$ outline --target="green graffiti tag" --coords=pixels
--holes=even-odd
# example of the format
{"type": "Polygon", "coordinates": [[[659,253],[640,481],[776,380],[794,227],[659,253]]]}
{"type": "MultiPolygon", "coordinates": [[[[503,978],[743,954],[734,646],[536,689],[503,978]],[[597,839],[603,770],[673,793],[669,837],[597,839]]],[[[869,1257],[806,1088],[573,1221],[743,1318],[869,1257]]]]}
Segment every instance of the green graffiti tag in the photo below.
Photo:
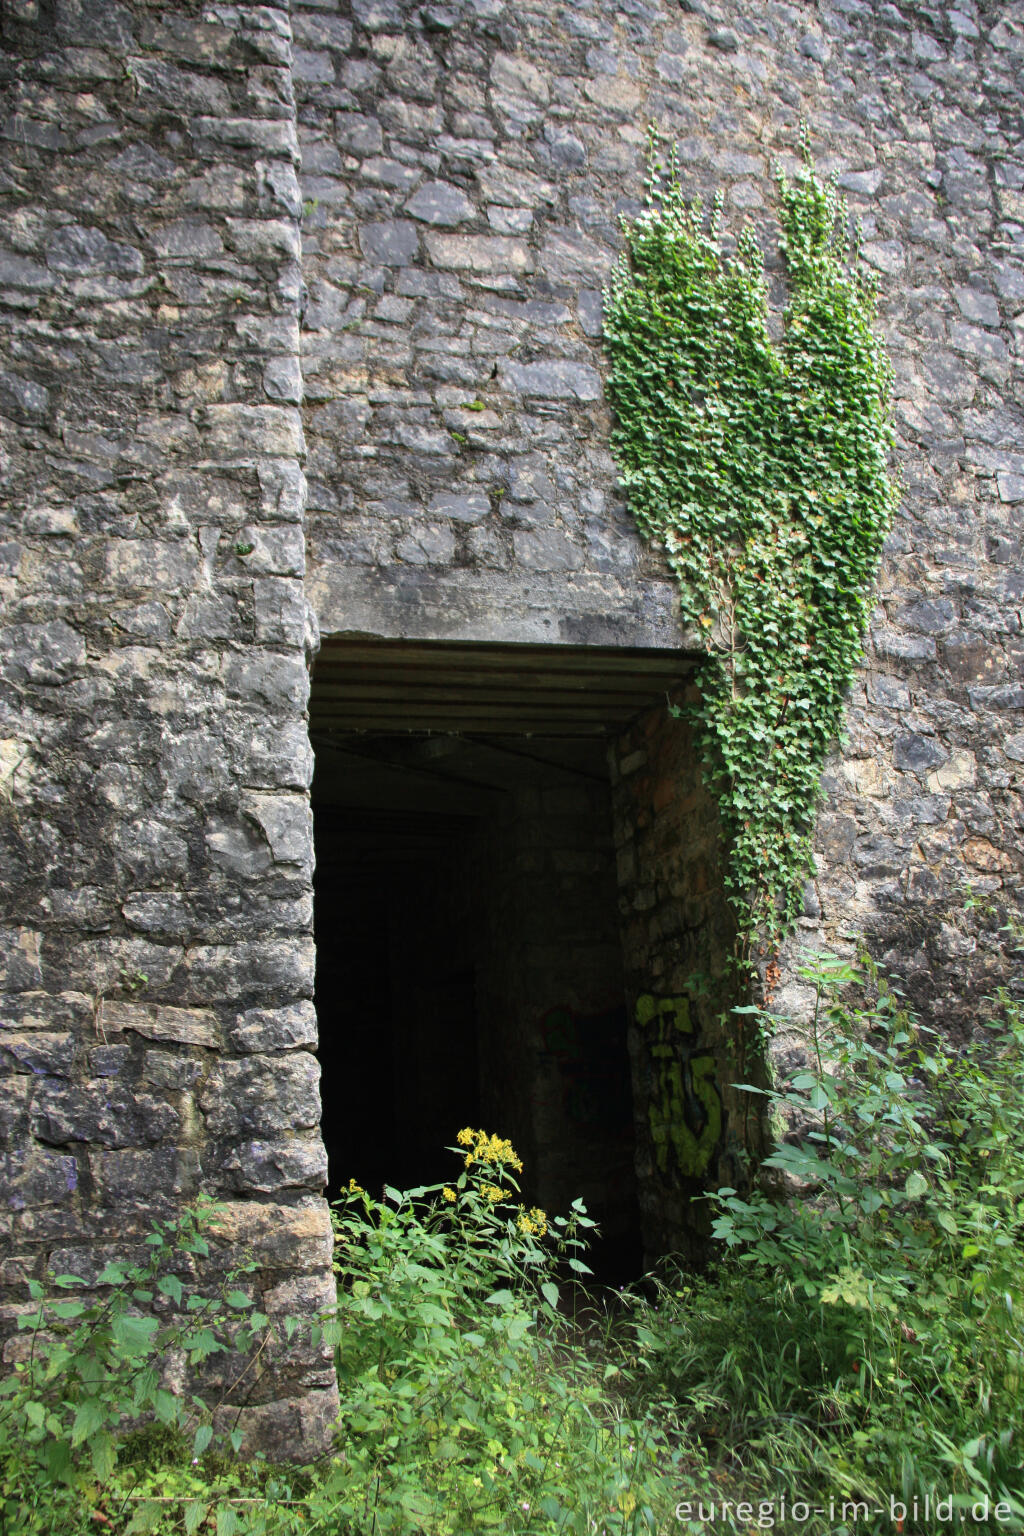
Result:
{"type": "Polygon", "coordinates": [[[651,1088],[648,1115],[656,1162],[662,1174],[668,1173],[673,1152],[676,1168],[686,1176],[697,1177],[706,1173],[722,1132],[722,1104],[715,1082],[715,1057],[696,1051],[696,1034],[686,997],[657,998],[646,993],[637,999],[635,1017],[644,1037],[651,1060],[651,1088]]]}

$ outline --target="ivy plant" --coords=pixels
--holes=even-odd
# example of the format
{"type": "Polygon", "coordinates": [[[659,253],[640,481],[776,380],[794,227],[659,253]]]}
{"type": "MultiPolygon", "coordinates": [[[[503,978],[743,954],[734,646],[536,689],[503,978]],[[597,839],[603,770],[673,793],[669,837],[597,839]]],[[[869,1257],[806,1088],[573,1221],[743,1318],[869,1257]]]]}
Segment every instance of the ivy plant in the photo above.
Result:
{"type": "Polygon", "coordinates": [[[740,960],[774,950],[799,913],[810,857],[822,762],[841,728],[844,697],[860,658],[880,553],[898,496],[889,469],[891,367],[875,328],[875,284],[863,265],[843,197],[814,174],[807,151],[795,179],[775,173],[788,298],[773,336],[764,257],[751,228],[730,243],[723,237],[721,195],[706,218],[700,202],[686,203],[673,153],[665,164],[653,136],[645,210],[624,229],[627,245],[605,294],[605,336],[611,359],[612,447],[640,531],[663,547],[679,583],[683,618],[706,637],[693,712],[707,782],[717,800],[727,849],[726,888],[738,923],[740,960]]]}

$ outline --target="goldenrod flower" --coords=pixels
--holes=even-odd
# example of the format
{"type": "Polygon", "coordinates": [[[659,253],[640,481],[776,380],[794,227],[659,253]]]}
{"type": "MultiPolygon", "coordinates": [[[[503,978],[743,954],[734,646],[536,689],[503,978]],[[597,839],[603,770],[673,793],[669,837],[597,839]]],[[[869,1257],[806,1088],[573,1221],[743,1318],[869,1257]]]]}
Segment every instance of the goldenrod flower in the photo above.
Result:
{"type": "Polygon", "coordinates": [[[509,1192],[498,1186],[491,1184],[483,1185],[481,1192],[490,1203],[496,1204],[507,1198],[509,1192]]]}
{"type": "Polygon", "coordinates": [[[347,1192],[350,1194],[359,1194],[364,1193],[363,1187],[352,1176],[347,1187],[347,1192]]]}
{"type": "Polygon", "coordinates": [[[445,1187],[442,1192],[442,1198],[449,1203],[455,1203],[457,1198],[456,1191],[450,1187],[445,1187]]]}
{"type": "Polygon", "coordinates": [[[520,1207],[517,1225],[521,1233],[538,1237],[543,1237],[547,1231],[547,1221],[546,1212],[539,1208],[532,1208],[528,1213],[524,1207],[520,1207]]]}
{"type": "Polygon", "coordinates": [[[498,1164],[520,1172],[522,1168],[522,1163],[509,1140],[488,1134],[484,1131],[465,1128],[458,1133],[457,1138],[458,1145],[468,1149],[464,1161],[465,1168],[469,1168],[475,1161],[491,1165],[498,1164]]]}

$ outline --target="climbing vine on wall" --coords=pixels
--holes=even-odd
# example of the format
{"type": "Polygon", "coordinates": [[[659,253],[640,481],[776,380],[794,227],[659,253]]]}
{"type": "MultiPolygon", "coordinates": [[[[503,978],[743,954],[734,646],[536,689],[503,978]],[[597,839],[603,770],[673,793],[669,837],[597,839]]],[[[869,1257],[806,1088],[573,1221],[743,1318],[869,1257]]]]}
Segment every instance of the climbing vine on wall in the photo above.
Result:
{"type": "Polygon", "coordinates": [[[605,333],[612,363],[609,393],[615,412],[612,445],[635,519],[644,534],[662,544],[680,584],[683,618],[707,635],[695,716],[707,782],[716,796],[728,850],[727,888],[738,922],[742,955],[775,947],[798,915],[807,873],[822,764],[841,727],[844,695],[859,661],[881,549],[897,497],[889,472],[891,367],[873,325],[876,300],[871,276],[862,268],[844,200],[805,163],[794,179],[775,176],[788,292],[778,341],[771,335],[765,262],[752,230],[745,230],[729,253],[723,240],[720,196],[706,221],[700,203],[686,204],[674,159],[659,163],[653,139],[645,211],[626,228],[626,249],[605,296],[605,333]]]}

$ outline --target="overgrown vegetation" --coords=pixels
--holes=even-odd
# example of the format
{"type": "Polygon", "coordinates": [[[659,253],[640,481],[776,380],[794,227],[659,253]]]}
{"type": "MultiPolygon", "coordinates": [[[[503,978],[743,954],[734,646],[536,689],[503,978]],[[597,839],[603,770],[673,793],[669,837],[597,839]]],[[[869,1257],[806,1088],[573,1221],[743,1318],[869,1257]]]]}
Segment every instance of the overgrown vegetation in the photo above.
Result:
{"type": "MultiPolygon", "coordinates": [[[[269,1325],[231,1281],[218,1296],[204,1298],[180,1278],[181,1260],[206,1253],[206,1211],[152,1237],[149,1264],[112,1266],[99,1277],[101,1301],[48,1301],[22,1322],[31,1346],[0,1397],[0,1529],[12,1536],[78,1536],[87,1531],[275,1536],[306,1532],[335,1536],[462,1536],[470,1531],[633,1534],[655,1530],[667,1518],[677,1457],[657,1414],[630,1415],[609,1389],[622,1367],[587,1350],[560,1306],[560,1287],[590,1273],[582,1256],[591,1222],[579,1200],[567,1217],[549,1215],[518,1200],[519,1159],[508,1141],[468,1128],[459,1134],[460,1171],[451,1184],[373,1197],[353,1183],[335,1213],[339,1310],[315,1324],[335,1344],[341,1393],[339,1448],[318,1466],[287,1472],[233,1458],[231,1441],[213,1441],[210,1409],[200,1398],[176,1395],[161,1378],[165,1352],[196,1365],[216,1351],[250,1352],[269,1325]],[[118,1446],[111,1432],[141,1416],[152,1422],[118,1446]],[[144,1313],[160,1296],[176,1310],[163,1325],[144,1313]]],[[[54,1280],[58,1291],[81,1285],[73,1276],[54,1280]]]]}
{"type": "Polygon", "coordinates": [[[637,1353],[650,1379],[682,1406],[688,1431],[714,1451],[734,1497],[807,1502],[825,1512],[798,1523],[806,1532],[878,1531],[901,1530],[1024,1530],[1024,1097],[1024,1014],[1004,996],[974,1045],[957,1054],[917,1025],[885,981],[819,955],[802,973],[816,986],[813,1059],[785,1093],[769,1093],[774,1108],[803,1132],[781,1141],[765,1164],[776,1188],[742,1197],[727,1188],[716,1193],[714,1231],[726,1254],[711,1276],[663,1276],[653,1300],[636,1303],[637,1353]],[[867,988],[869,1001],[856,1008],[843,999],[853,982],[867,988]]]}
{"type": "Polygon", "coordinates": [[[861,264],[844,200],[806,165],[793,181],[776,174],[788,298],[773,339],[764,257],[752,230],[744,231],[730,254],[722,229],[722,199],[717,197],[707,223],[700,203],[685,203],[674,157],[660,163],[653,138],[645,210],[625,231],[626,250],[606,294],[604,330],[612,365],[608,394],[616,412],[611,441],[633,514],[642,532],[662,545],[679,582],[683,618],[706,635],[707,657],[699,673],[700,702],[693,712],[708,785],[716,796],[728,853],[727,888],[738,921],[741,963],[760,945],[772,950],[797,916],[809,864],[821,766],[842,725],[843,698],[860,657],[882,545],[897,496],[886,467],[890,448],[890,368],[874,327],[873,279],[861,264]]]}
{"type": "Polygon", "coordinates": [[[459,1137],[464,1163],[457,1182],[438,1191],[388,1192],[382,1202],[355,1190],[338,1216],[339,1266],[344,1298],[339,1356],[346,1463],[332,1474],[350,1530],[393,1536],[415,1531],[444,1536],[480,1531],[535,1533],[632,1533],[656,1529],[668,1514],[670,1453],[662,1426],[643,1412],[630,1416],[608,1396],[603,1362],[591,1359],[560,1310],[557,1273],[589,1274],[581,1256],[590,1222],[579,1200],[568,1217],[553,1217],[518,1204],[519,1159],[507,1141],[466,1129],[459,1137]]]}
{"type": "Polygon", "coordinates": [[[252,1358],[268,1330],[237,1278],[211,1290],[202,1285],[206,1215],[154,1234],[147,1264],[113,1266],[91,1303],[68,1276],[24,1320],[22,1362],[0,1394],[0,1524],[12,1536],[82,1536],[86,1532],[352,1536],[463,1536],[485,1529],[531,1536],[750,1528],[852,1533],[954,1529],[1024,1532],[1024,1018],[1019,1004],[1001,998],[975,1044],[956,1055],[919,1027],[882,980],[819,956],[804,974],[818,990],[813,1054],[787,1093],[768,1095],[791,1129],[768,1160],[761,1192],[714,1196],[721,1259],[707,1275],[666,1271],[579,1324],[571,1315],[589,1224],[581,1205],[556,1220],[520,1204],[514,1149],[482,1131],[462,1132],[453,1183],[375,1198],[353,1186],[337,1210],[338,1313],[321,1321],[336,1343],[342,1398],[339,1447],[319,1465],[286,1471],[236,1459],[228,1441],[211,1441],[211,1411],[196,1399],[166,1389],[166,1361],[237,1349],[252,1358]],[[124,1435],[141,1413],[151,1424],[124,1435]],[[145,1315],[164,1298],[162,1321],[145,1315]]]}

